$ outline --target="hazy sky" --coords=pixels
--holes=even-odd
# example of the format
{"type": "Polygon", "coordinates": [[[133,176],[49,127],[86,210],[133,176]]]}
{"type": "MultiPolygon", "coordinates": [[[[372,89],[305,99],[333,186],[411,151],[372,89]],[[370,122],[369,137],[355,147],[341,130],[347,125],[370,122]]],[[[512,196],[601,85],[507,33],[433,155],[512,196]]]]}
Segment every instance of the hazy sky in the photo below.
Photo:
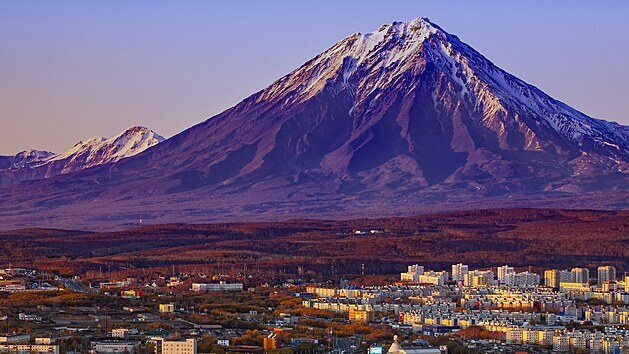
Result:
{"type": "Polygon", "coordinates": [[[267,1],[32,1],[0,1],[0,154],[11,154],[29,148],[63,151],[80,140],[96,135],[110,137],[133,125],[147,126],[168,137],[220,112],[266,86],[349,34],[377,30],[381,24],[427,17],[447,31],[457,35],[502,68],[589,115],[629,124],[629,20],[629,1],[504,1],[435,1],[371,1],[367,0],[267,1]]]}

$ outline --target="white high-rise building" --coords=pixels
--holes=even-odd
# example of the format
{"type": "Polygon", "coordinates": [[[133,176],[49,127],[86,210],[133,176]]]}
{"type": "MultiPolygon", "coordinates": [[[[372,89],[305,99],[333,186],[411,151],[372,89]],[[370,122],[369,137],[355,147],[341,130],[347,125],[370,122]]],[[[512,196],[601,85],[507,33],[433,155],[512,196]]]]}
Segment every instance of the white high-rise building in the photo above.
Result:
{"type": "Polygon", "coordinates": [[[423,283],[435,285],[444,285],[448,278],[448,273],[445,271],[427,271],[419,276],[418,282],[423,283]]]}
{"type": "Polygon", "coordinates": [[[538,274],[527,272],[516,273],[512,272],[506,273],[503,279],[503,283],[510,286],[523,287],[531,287],[539,285],[540,281],[540,277],[538,274]]]}
{"type": "Polygon", "coordinates": [[[424,266],[421,266],[417,264],[406,267],[407,268],[409,273],[414,273],[423,274],[424,272],[424,266]]]}
{"type": "Polygon", "coordinates": [[[544,284],[549,287],[558,288],[561,281],[561,271],[554,269],[549,269],[551,270],[546,270],[544,273],[544,284]]]}
{"type": "Polygon", "coordinates": [[[494,285],[494,275],[493,271],[489,270],[474,270],[469,272],[464,276],[464,280],[463,282],[464,286],[478,287],[481,286],[494,285]]]}
{"type": "Polygon", "coordinates": [[[424,266],[422,266],[415,264],[416,265],[411,265],[407,267],[407,272],[401,273],[399,278],[403,281],[418,282],[419,280],[420,274],[421,276],[424,272],[424,266]]]}
{"type": "Polygon", "coordinates": [[[586,268],[582,268],[576,267],[578,268],[572,268],[571,271],[571,282],[576,283],[589,283],[589,270],[586,268]]]}
{"type": "Polygon", "coordinates": [[[505,277],[509,274],[514,273],[514,268],[507,265],[503,265],[505,266],[498,267],[497,270],[497,278],[500,284],[507,284],[505,281],[505,277]]]}
{"type": "Polygon", "coordinates": [[[465,276],[469,271],[469,266],[461,263],[453,265],[452,266],[452,280],[456,282],[461,281],[463,281],[465,276]]]}
{"type": "Polygon", "coordinates": [[[603,284],[607,282],[615,281],[616,279],[616,271],[615,267],[611,266],[599,266],[598,269],[598,284],[603,284]]]}
{"type": "Polygon", "coordinates": [[[570,270],[561,270],[560,273],[560,283],[563,282],[571,282],[572,280],[572,275],[570,270]]]}

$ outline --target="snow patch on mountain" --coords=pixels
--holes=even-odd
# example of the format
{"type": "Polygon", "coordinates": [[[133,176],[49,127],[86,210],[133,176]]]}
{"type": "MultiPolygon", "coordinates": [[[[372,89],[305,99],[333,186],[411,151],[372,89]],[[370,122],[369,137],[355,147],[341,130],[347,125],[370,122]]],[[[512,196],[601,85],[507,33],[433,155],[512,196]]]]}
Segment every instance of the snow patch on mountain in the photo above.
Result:
{"type": "Polygon", "coordinates": [[[125,158],[133,156],[165,140],[166,139],[148,128],[136,126],[128,129],[116,136],[108,139],[103,137],[96,136],[80,142],[64,152],[59,154],[46,151],[32,150],[23,151],[13,156],[5,157],[8,161],[4,169],[0,169],[0,173],[6,177],[4,184],[11,184],[23,180],[46,178],[76,171],[103,164],[115,162],[125,158]]]}
{"type": "MultiPolygon", "coordinates": [[[[363,94],[358,96],[366,97],[375,91],[383,91],[403,75],[416,68],[421,58],[428,58],[461,87],[460,94],[463,100],[478,108],[482,106],[493,111],[509,111],[508,106],[517,108],[520,114],[534,117],[539,123],[550,127],[558,133],[566,140],[580,147],[586,144],[605,151],[614,156],[629,157],[629,127],[590,117],[549,96],[537,88],[500,69],[478,52],[425,18],[419,18],[408,22],[395,22],[381,27],[379,31],[362,35],[358,34],[348,37],[315,59],[311,65],[318,65],[325,62],[328,71],[316,71],[319,82],[327,83],[336,70],[337,63],[352,57],[355,68],[377,69],[381,71],[377,79],[361,82],[358,89],[364,90],[363,94]]],[[[360,70],[343,71],[343,83],[351,82],[351,75],[360,70]]],[[[322,88],[323,84],[309,84],[309,89],[322,88]]],[[[375,98],[370,101],[369,107],[374,102],[375,98]]]]}
{"type": "Polygon", "coordinates": [[[144,127],[133,127],[120,134],[109,139],[97,136],[78,143],[70,149],[58,155],[51,157],[47,162],[68,160],[68,167],[64,168],[64,171],[77,170],[73,165],[80,163],[82,169],[106,163],[114,162],[127,157],[133,156],[165,140],[166,139],[151,130],[144,127]]]}
{"type": "Polygon", "coordinates": [[[449,65],[443,68],[445,73],[449,73],[452,79],[461,85],[464,93],[470,93],[468,99],[478,107],[486,103],[487,98],[496,99],[502,104],[513,106],[519,109],[523,113],[536,117],[540,123],[550,127],[557,132],[565,139],[579,146],[589,144],[605,150],[615,156],[629,157],[629,127],[620,125],[616,123],[590,117],[549,96],[542,91],[497,67],[482,55],[461,41],[456,37],[440,29],[435,32],[434,40],[439,42],[435,53],[435,48],[431,46],[425,47],[435,55],[445,58],[449,65]]]}
{"type": "Polygon", "coordinates": [[[37,165],[43,163],[55,155],[53,152],[36,150],[32,149],[33,150],[27,150],[17,153],[12,159],[12,168],[29,168],[37,165]]]}

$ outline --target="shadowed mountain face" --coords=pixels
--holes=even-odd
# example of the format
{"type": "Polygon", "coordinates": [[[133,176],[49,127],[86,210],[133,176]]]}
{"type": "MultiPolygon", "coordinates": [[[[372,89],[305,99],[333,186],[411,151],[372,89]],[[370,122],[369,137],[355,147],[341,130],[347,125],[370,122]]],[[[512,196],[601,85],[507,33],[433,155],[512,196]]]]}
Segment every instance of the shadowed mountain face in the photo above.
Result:
{"type": "Polygon", "coordinates": [[[406,214],[426,210],[440,210],[487,206],[566,206],[626,208],[629,185],[629,128],[584,115],[500,69],[457,38],[424,19],[386,25],[375,32],[349,36],[294,71],[230,109],[131,158],[55,178],[33,182],[0,191],[0,217],[7,222],[3,227],[48,226],[95,228],[128,226],[141,218],[151,222],[220,220],[229,219],[290,218],[296,216],[337,217],[406,214]]]}

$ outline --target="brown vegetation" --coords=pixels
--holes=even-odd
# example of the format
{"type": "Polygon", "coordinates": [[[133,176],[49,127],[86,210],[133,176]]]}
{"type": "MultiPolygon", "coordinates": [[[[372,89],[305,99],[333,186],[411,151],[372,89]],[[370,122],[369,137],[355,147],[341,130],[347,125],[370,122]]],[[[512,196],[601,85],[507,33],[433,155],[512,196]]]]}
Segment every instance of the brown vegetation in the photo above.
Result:
{"type": "MultiPolygon", "coordinates": [[[[364,274],[392,274],[402,271],[407,264],[422,263],[435,268],[446,268],[449,264],[463,262],[475,267],[497,266],[506,263],[519,267],[532,266],[538,270],[546,267],[563,268],[579,265],[589,267],[605,264],[615,265],[620,272],[629,270],[629,211],[592,211],[509,209],[460,212],[412,217],[339,221],[300,220],[269,223],[237,223],[198,225],[176,224],[150,226],[118,232],[90,233],[32,229],[0,233],[0,263],[32,266],[69,273],[83,272],[108,267],[119,270],[176,266],[187,270],[220,269],[256,269],[296,274],[301,265],[307,274],[361,274],[364,263],[364,274]],[[359,235],[353,230],[382,230],[378,233],[359,235]]],[[[364,278],[367,284],[377,279],[364,278]]]]}

